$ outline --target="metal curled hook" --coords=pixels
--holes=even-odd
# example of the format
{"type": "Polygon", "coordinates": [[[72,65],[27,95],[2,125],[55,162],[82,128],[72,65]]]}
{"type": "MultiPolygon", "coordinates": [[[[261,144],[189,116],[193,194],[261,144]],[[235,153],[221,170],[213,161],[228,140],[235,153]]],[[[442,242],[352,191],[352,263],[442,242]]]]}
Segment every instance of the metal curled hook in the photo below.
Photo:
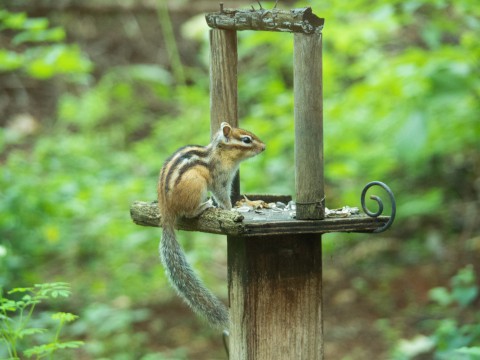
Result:
{"type": "Polygon", "coordinates": [[[372,194],[369,198],[376,201],[378,205],[378,209],[376,212],[372,212],[366,207],[365,202],[365,197],[367,192],[370,187],[377,185],[381,187],[386,191],[389,196],[391,204],[391,211],[390,220],[381,227],[373,231],[374,233],[378,233],[386,231],[393,223],[395,218],[396,212],[396,204],[395,199],[393,193],[389,187],[385,183],[378,181],[372,181],[367,184],[364,188],[361,195],[361,205],[363,210],[368,216],[376,218],[382,214],[384,209],[384,204],[380,197],[372,194]]]}

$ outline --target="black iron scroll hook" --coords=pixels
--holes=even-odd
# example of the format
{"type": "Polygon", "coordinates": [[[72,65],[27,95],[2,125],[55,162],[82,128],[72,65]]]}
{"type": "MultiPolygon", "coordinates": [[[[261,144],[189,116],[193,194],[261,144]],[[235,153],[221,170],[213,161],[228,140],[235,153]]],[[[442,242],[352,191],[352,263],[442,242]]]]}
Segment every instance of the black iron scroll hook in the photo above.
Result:
{"type": "Polygon", "coordinates": [[[372,181],[365,186],[362,192],[361,197],[361,205],[364,211],[368,216],[376,218],[382,214],[384,209],[384,204],[380,197],[373,195],[369,198],[376,201],[378,205],[378,209],[376,212],[372,212],[366,207],[365,202],[365,197],[367,192],[369,188],[376,185],[382,187],[386,191],[389,196],[392,208],[390,218],[383,226],[373,231],[374,233],[378,233],[386,231],[390,227],[394,221],[396,213],[396,204],[395,199],[393,193],[389,187],[385,183],[378,181],[372,181]]]}

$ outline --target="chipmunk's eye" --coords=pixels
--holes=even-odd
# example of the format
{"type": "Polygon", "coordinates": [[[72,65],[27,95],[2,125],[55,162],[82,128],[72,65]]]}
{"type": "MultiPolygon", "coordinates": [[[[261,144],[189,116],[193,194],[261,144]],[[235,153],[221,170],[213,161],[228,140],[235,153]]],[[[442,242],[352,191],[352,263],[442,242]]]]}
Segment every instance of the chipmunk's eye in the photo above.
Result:
{"type": "Polygon", "coordinates": [[[246,144],[248,144],[252,143],[252,138],[248,136],[245,136],[241,138],[241,141],[246,144]]]}

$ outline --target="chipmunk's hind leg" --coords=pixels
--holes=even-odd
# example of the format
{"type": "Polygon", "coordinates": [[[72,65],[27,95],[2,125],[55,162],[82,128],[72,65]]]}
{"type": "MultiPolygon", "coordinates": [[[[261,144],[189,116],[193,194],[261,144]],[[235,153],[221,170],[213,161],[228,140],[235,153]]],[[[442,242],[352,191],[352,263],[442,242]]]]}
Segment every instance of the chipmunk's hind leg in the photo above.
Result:
{"type": "Polygon", "coordinates": [[[207,187],[207,178],[203,172],[205,171],[203,167],[197,166],[185,172],[175,188],[175,193],[172,199],[175,204],[174,206],[177,207],[177,213],[188,218],[193,218],[198,216],[207,209],[214,206],[211,200],[207,200],[207,196],[208,192],[207,187]]]}

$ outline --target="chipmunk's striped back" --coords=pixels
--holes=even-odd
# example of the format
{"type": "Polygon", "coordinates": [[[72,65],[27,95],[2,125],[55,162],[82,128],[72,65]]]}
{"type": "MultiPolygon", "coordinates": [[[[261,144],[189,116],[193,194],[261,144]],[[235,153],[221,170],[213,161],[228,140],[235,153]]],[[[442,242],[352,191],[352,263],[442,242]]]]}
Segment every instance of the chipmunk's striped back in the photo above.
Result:
{"type": "Polygon", "coordinates": [[[197,145],[187,145],[176,151],[165,163],[161,171],[160,180],[161,191],[168,194],[172,187],[179,183],[183,174],[188,170],[194,166],[202,166],[208,169],[211,152],[211,148],[197,145]]]}

